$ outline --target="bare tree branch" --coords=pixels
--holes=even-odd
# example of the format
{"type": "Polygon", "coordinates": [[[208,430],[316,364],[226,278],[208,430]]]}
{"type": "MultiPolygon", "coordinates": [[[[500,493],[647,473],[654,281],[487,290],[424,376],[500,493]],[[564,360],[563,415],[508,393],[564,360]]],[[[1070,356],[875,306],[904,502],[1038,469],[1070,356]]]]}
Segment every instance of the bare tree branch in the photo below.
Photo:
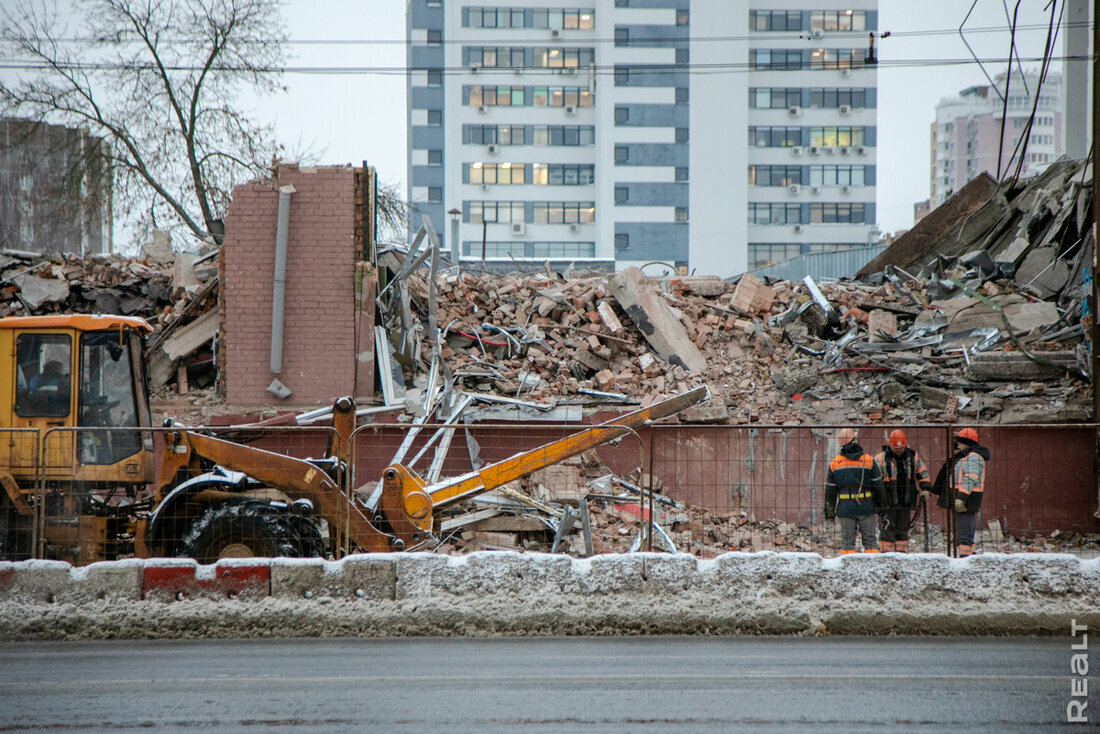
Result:
{"type": "Polygon", "coordinates": [[[198,237],[220,236],[219,223],[233,185],[264,174],[279,150],[271,127],[255,123],[232,103],[248,92],[270,93],[279,89],[279,71],[285,63],[285,36],[278,4],[270,0],[20,0],[4,3],[0,13],[1,54],[32,59],[41,71],[29,72],[12,85],[0,83],[0,114],[84,129],[107,143],[115,181],[115,210],[136,216],[139,236],[153,223],[181,225],[198,237]],[[80,14],[64,16],[56,12],[56,2],[77,8],[80,14]],[[92,36],[94,43],[75,45],[68,38],[92,36]]]}

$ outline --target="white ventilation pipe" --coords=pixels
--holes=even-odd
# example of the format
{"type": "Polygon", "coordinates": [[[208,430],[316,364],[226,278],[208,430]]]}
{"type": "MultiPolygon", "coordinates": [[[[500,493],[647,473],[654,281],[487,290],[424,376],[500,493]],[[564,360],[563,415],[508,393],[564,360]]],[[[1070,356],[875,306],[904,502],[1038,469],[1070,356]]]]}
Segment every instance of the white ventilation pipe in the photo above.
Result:
{"type": "Polygon", "coordinates": [[[272,315],[270,369],[273,374],[281,373],[284,324],[285,288],[290,196],[297,190],[291,184],[279,188],[277,227],[272,304],[272,315]]]}

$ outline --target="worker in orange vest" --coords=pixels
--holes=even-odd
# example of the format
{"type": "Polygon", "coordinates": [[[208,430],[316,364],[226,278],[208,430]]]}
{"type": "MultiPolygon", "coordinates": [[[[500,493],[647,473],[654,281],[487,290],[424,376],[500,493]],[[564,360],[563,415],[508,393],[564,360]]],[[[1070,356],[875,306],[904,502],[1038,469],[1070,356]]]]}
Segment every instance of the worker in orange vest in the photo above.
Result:
{"type": "Polygon", "coordinates": [[[908,446],[907,437],[903,430],[895,429],[889,435],[887,444],[874,459],[881,473],[886,497],[886,507],[880,514],[880,547],[882,551],[908,552],[909,535],[913,510],[916,506],[920,493],[931,489],[931,482],[927,468],[915,450],[908,446]]]}
{"type": "Polygon", "coordinates": [[[886,504],[880,472],[872,457],[864,452],[857,440],[858,436],[855,430],[846,427],[839,432],[840,453],[830,462],[825,489],[824,516],[826,520],[839,519],[841,527],[841,554],[856,553],[856,534],[862,535],[864,553],[879,553],[876,532],[876,515],[886,504]]]}
{"type": "MultiPolygon", "coordinates": [[[[956,493],[953,508],[956,514],[956,546],[958,558],[973,555],[976,524],[976,516],[980,509],[984,490],[986,465],[990,458],[990,450],[980,444],[977,430],[968,427],[960,430],[956,436],[956,452],[949,462],[953,476],[956,493]]],[[[931,492],[939,494],[938,507],[947,508],[946,494],[944,485],[949,464],[945,464],[931,492]]]]}

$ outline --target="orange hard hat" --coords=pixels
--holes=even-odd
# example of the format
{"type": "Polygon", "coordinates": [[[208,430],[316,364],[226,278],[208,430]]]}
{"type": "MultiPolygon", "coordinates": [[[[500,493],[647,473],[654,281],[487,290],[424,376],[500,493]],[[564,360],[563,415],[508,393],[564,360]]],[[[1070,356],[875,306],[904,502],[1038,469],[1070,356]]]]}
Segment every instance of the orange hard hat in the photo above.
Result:
{"type": "Polygon", "coordinates": [[[957,435],[957,439],[973,442],[975,444],[977,444],[979,440],[977,431],[973,428],[967,427],[959,431],[957,435]]]}
{"type": "Polygon", "coordinates": [[[839,431],[838,436],[838,441],[841,446],[846,445],[857,439],[857,432],[851,428],[844,428],[839,431]]]}
{"type": "Polygon", "coordinates": [[[889,444],[893,449],[902,449],[906,447],[907,443],[907,438],[905,433],[901,429],[896,429],[891,431],[888,438],[889,444]]]}

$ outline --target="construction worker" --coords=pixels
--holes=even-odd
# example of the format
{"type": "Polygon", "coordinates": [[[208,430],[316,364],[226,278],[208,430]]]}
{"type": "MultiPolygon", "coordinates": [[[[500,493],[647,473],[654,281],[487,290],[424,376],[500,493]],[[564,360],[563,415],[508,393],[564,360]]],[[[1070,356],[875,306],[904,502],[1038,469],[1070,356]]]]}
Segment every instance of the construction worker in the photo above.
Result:
{"type": "Polygon", "coordinates": [[[879,553],[876,535],[876,513],[885,507],[885,497],[880,471],[872,457],[864,452],[857,440],[858,436],[855,430],[846,427],[839,432],[840,453],[830,462],[825,490],[824,516],[827,521],[838,518],[841,526],[841,554],[856,553],[856,531],[861,535],[865,553],[879,553]]]}
{"type": "Polygon", "coordinates": [[[920,493],[931,489],[931,482],[927,468],[914,449],[908,447],[906,434],[900,428],[890,432],[887,443],[874,459],[882,476],[886,499],[886,507],[880,514],[880,547],[882,551],[908,552],[909,535],[913,510],[916,506],[920,493]]]}
{"type": "MultiPolygon", "coordinates": [[[[980,509],[984,489],[986,464],[991,456],[988,448],[980,445],[977,431],[970,427],[961,429],[956,436],[956,452],[950,461],[956,493],[953,508],[956,514],[956,548],[958,557],[965,557],[974,553],[976,516],[980,509]]],[[[944,485],[949,464],[945,464],[931,492],[939,494],[938,507],[947,508],[947,495],[944,485]]]]}

